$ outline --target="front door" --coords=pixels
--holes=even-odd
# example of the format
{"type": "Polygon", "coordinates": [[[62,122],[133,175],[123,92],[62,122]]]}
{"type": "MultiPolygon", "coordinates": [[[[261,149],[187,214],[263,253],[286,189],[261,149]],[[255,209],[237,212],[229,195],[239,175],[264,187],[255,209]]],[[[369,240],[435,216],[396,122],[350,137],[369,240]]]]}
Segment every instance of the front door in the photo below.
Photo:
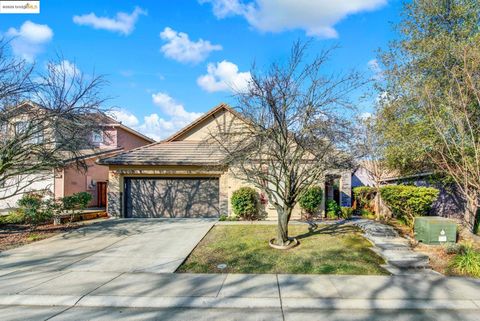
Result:
{"type": "Polygon", "coordinates": [[[106,206],[107,198],[107,183],[105,182],[97,182],[97,206],[100,207],[104,207],[106,206]]]}

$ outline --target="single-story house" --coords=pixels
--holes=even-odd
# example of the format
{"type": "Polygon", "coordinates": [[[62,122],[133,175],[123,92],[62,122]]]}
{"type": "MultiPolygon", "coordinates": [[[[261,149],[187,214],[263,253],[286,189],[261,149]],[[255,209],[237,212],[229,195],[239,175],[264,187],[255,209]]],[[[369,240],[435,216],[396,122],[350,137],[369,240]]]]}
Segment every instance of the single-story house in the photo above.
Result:
{"type": "MultiPolygon", "coordinates": [[[[233,176],[231,170],[221,162],[225,156],[208,141],[213,130],[228,130],[232,124],[243,121],[236,111],[225,104],[220,104],[184,128],[165,140],[138,148],[109,157],[100,159],[97,163],[109,166],[108,195],[107,211],[111,216],[120,217],[217,217],[221,215],[230,215],[232,211],[230,201],[232,193],[239,188],[250,184],[233,176]]],[[[326,198],[336,198],[344,206],[351,206],[351,171],[332,173],[330,182],[318,182],[327,187],[326,198]]],[[[274,208],[267,202],[263,205],[267,219],[275,219],[277,214],[274,208]]],[[[292,214],[292,218],[300,218],[301,212],[298,207],[292,214]]]]}

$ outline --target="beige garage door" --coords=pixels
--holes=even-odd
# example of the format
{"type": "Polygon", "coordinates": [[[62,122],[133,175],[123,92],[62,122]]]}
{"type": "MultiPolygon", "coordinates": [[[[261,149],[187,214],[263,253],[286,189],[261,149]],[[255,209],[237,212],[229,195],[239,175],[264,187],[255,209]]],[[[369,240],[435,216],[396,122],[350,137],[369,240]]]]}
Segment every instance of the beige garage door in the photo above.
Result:
{"type": "Polygon", "coordinates": [[[177,218],[200,217],[217,217],[220,215],[219,210],[219,183],[218,178],[127,178],[125,182],[125,197],[126,217],[135,218],[177,218]]]}

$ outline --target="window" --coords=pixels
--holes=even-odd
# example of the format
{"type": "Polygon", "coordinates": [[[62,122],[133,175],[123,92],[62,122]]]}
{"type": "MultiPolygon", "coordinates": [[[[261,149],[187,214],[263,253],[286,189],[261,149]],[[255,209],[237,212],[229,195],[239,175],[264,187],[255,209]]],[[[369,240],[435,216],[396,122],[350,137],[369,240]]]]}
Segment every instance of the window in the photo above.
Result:
{"type": "Polygon", "coordinates": [[[28,129],[28,122],[24,121],[20,121],[16,123],[15,124],[15,134],[25,134],[28,129]]]}
{"type": "Polygon", "coordinates": [[[0,136],[6,136],[8,133],[8,123],[5,121],[0,121],[0,136]]]}
{"type": "Polygon", "coordinates": [[[103,136],[103,132],[99,130],[92,132],[92,142],[98,144],[103,143],[104,139],[103,136]]]}
{"type": "Polygon", "coordinates": [[[39,144],[43,142],[44,141],[43,130],[39,129],[37,131],[36,129],[32,136],[30,140],[31,143],[35,144],[39,144]]]}

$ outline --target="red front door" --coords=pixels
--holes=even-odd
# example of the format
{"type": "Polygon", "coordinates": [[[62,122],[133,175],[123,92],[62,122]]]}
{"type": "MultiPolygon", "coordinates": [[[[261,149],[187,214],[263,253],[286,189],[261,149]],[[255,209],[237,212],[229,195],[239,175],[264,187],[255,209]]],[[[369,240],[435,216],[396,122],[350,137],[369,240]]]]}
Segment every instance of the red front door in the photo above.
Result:
{"type": "Polygon", "coordinates": [[[107,183],[105,182],[97,182],[97,206],[100,207],[104,207],[106,206],[107,198],[107,183]]]}

